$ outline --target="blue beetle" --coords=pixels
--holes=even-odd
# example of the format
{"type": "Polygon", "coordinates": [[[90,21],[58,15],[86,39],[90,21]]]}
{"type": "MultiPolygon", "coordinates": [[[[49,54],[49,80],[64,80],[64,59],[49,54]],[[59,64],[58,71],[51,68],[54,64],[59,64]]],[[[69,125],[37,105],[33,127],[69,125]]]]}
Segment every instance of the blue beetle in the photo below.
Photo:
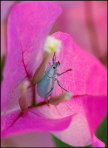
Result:
{"type": "Polygon", "coordinates": [[[41,80],[37,83],[37,92],[39,96],[47,99],[51,94],[54,88],[54,85],[56,81],[57,83],[63,90],[68,91],[61,86],[59,81],[56,77],[56,76],[60,76],[65,73],[72,70],[73,69],[69,69],[64,72],[60,73],[62,74],[57,73],[57,69],[60,65],[60,64],[59,60],[57,63],[56,60],[56,59],[55,52],[52,59],[52,65],[50,65],[50,67],[46,70],[44,75],[41,80]]]}

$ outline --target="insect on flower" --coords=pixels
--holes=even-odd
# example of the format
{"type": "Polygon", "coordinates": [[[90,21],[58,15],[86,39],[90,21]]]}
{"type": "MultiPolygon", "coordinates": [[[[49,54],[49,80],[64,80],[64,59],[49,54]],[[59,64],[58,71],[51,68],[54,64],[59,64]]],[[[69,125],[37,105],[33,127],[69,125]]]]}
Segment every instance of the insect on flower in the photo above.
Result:
{"type": "Polygon", "coordinates": [[[50,67],[46,70],[44,75],[41,80],[37,83],[37,91],[39,96],[44,98],[46,99],[51,95],[54,88],[55,82],[57,82],[57,83],[63,90],[67,91],[66,89],[61,86],[59,81],[56,77],[56,76],[60,76],[65,73],[72,70],[73,69],[69,69],[61,73],[58,73],[57,70],[60,65],[60,64],[59,60],[57,63],[56,58],[55,52],[52,59],[52,66],[50,63],[50,67]]]}

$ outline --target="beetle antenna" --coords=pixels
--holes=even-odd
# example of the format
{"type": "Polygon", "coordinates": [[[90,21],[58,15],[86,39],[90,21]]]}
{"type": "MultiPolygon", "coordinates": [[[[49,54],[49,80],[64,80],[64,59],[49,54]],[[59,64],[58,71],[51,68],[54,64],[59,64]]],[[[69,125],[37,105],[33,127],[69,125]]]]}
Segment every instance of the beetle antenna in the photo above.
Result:
{"type": "Polygon", "coordinates": [[[53,64],[54,64],[56,60],[56,56],[54,51],[53,60],[52,58],[53,64]]]}

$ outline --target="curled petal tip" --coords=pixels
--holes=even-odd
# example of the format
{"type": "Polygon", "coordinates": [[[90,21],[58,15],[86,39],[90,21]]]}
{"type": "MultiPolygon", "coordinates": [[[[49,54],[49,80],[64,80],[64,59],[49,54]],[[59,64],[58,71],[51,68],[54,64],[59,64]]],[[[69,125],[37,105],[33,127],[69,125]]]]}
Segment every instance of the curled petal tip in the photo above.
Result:
{"type": "Polygon", "coordinates": [[[104,148],[105,146],[105,144],[99,139],[95,136],[93,136],[93,141],[92,146],[95,148],[96,147],[100,147],[104,148]]]}

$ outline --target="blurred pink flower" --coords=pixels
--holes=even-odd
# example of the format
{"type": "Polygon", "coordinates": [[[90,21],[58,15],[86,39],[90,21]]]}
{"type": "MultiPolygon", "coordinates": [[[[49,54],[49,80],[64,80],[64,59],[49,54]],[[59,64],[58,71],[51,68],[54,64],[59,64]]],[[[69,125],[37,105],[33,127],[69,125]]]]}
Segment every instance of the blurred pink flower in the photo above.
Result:
{"type": "MultiPolygon", "coordinates": [[[[9,16],[8,25],[8,46],[7,57],[5,66],[3,74],[2,93],[2,109],[3,113],[2,120],[2,137],[4,137],[16,134],[34,131],[43,131],[52,132],[58,137],[65,142],[71,145],[76,146],[83,146],[91,144],[101,146],[105,145],[95,137],[95,132],[97,128],[105,116],[106,114],[106,69],[96,58],[79,48],[68,34],[60,32],[53,34],[54,37],[62,41],[62,48],[60,53],[57,57],[61,63],[60,71],[64,71],[65,69],[72,68],[73,72],[68,73],[64,75],[59,78],[61,83],[63,87],[69,90],[74,95],[70,101],[63,102],[56,106],[52,105],[48,107],[46,104],[39,107],[29,107],[27,111],[22,115],[19,105],[19,100],[21,93],[19,89],[23,82],[32,78],[36,70],[41,63],[43,58],[43,45],[46,38],[53,24],[61,12],[61,9],[56,5],[49,2],[40,2],[36,3],[32,3],[20,4],[13,7],[9,16]]],[[[30,106],[32,103],[33,95],[33,88],[28,88],[27,94],[27,98],[30,106]]],[[[51,96],[56,96],[61,94],[61,90],[56,85],[51,96]]]]}
{"type": "Polygon", "coordinates": [[[52,31],[60,30],[61,31],[71,34],[75,41],[84,49],[93,54],[98,58],[105,64],[106,63],[107,45],[107,7],[106,2],[96,1],[88,1],[76,2],[73,1],[69,2],[56,2],[63,8],[63,12],[60,18],[55,25],[52,31]]]}

